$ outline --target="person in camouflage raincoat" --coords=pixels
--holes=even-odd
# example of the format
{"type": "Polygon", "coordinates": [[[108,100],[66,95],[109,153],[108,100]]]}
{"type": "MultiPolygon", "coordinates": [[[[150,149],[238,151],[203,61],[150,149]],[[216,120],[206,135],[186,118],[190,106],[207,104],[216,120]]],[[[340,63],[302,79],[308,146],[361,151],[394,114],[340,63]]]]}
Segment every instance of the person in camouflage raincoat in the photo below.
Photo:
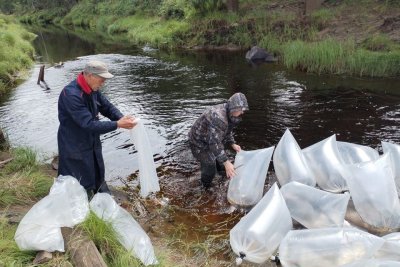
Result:
{"type": "Polygon", "coordinates": [[[241,120],[241,116],[248,108],[247,100],[244,94],[240,93],[234,93],[226,103],[213,106],[207,109],[194,123],[189,132],[189,143],[193,156],[200,162],[201,174],[201,181],[204,187],[209,188],[215,175],[217,170],[224,168],[228,178],[232,178],[235,174],[233,164],[229,161],[225,151],[225,146],[230,147],[237,152],[241,151],[241,147],[235,143],[232,132],[241,120]]]}

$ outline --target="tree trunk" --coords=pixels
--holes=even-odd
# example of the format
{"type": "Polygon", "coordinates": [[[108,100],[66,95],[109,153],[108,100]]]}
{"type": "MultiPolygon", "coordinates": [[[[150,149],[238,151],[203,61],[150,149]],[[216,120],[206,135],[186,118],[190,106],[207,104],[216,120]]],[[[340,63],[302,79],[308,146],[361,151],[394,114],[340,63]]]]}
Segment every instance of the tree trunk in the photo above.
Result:
{"type": "Polygon", "coordinates": [[[227,6],[228,11],[237,12],[239,9],[239,0],[227,0],[226,4],[227,6]]]}

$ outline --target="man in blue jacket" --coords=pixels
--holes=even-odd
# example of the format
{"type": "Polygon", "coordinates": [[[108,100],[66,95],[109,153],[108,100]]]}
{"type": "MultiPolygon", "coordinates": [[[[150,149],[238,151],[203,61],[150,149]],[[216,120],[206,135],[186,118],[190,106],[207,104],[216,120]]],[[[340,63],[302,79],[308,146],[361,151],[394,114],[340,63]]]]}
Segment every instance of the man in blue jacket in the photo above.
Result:
{"type": "Polygon", "coordinates": [[[233,130],[241,120],[242,113],[249,109],[246,97],[241,93],[234,93],[226,103],[213,106],[206,110],[194,123],[189,132],[189,142],[192,153],[197,160],[200,161],[201,175],[201,182],[205,188],[209,188],[216,173],[217,169],[224,167],[227,177],[232,178],[236,173],[233,165],[228,158],[225,152],[225,146],[230,147],[237,152],[241,151],[241,146],[237,145],[233,137],[233,130]]]}
{"type": "Polygon", "coordinates": [[[89,197],[98,192],[103,192],[110,193],[109,189],[105,181],[105,172],[100,135],[120,128],[131,129],[137,124],[132,116],[125,116],[112,104],[103,96],[99,90],[106,80],[114,76],[109,72],[105,63],[98,61],[91,61],[86,64],[83,72],[79,74],[77,78],[67,85],[60,93],[58,104],[58,116],[60,124],[57,137],[58,141],[59,162],[58,175],[70,175],[78,179],[80,183],[87,191],[89,197]],[[109,121],[99,121],[99,113],[111,120],[109,121]]]}

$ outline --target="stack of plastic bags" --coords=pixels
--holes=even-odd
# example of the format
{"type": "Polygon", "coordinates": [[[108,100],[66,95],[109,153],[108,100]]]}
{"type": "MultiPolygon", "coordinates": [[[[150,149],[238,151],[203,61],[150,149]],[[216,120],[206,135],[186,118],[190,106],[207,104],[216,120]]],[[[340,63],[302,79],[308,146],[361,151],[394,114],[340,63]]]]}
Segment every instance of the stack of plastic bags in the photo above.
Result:
{"type": "MultiPolygon", "coordinates": [[[[265,263],[278,247],[280,263],[285,267],[304,266],[344,266],[349,267],[380,266],[393,267],[400,266],[400,233],[392,233],[381,238],[351,226],[344,218],[351,198],[357,212],[366,224],[386,232],[400,230],[400,204],[398,192],[400,192],[400,146],[382,141],[384,154],[380,157],[378,152],[370,147],[344,142],[337,142],[335,134],[313,145],[301,150],[293,136],[287,128],[272,156],[276,176],[281,186],[281,189],[275,184],[258,203],[254,204],[254,208],[236,224],[230,232],[230,242],[233,250],[239,257],[236,263],[240,264],[243,259],[255,263],[265,263]],[[292,218],[308,229],[290,231],[292,218]]],[[[237,158],[239,166],[249,164],[250,158],[239,157],[239,153],[237,158]]],[[[257,185],[253,184],[254,195],[263,188],[265,184],[257,185]]],[[[258,169],[254,168],[252,176],[263,175],[258,169]]],[[[236,187],[246,187],[246,177],[236,187]]],[[[232,203],[241,205],[240,201],[234,202],[228,192],[228,200],[232,203]]],[[[235,189],[235,194],[241,189],[235,189]]]]}

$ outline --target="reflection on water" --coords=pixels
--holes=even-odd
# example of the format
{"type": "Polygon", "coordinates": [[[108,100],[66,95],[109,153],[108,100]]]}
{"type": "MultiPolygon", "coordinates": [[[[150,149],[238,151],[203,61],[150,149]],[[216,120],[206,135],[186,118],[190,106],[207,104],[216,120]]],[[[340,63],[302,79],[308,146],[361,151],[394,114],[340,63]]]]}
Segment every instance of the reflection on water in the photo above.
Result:
{"type": "MultiPolygon", "coordinates": [[[[175,213],[175,221],[196,227],[204,219],[209,225],[238,217],[226,200],[227,180],[216,176],[215,187],[209,192],[203,192],[198,178],[199,167],[192,157],[186,143],[187,130],[206,107],[222,102],[235,92],[240,91],[247,96],[250,109],[235,134],[236,141],[246,150],[264,148],[277,144],[285,129],[289,127],[302,149],[333,134],[337,134],[337,140],[370,146],[381,151],[380,141],[400,142],[399,129],[400,99],[398,91],[399,79],[377,79],[318,76],[290,71],[276,64],[252,65],[245,61],[244,54],[220,53],[211,54],[167,53],[149,49],[124,48],[95,44],[87,40],[83,40],[71,34],[42,32],[43,38],[37,39],[35,44],[43,62],[47,64],[45,79],[50,88],[46,91],[36,84],[40,63],[35,66],[29,79],[18,87],[0,106],[0,125],[8,135],[13,146],[22,145],[34,147],[45,160],[57,154],[56,132],[58,127],[57,102],[59,93],[66,84],[77,76],[89,59],[104,60],[116,77],[106,83],[103,92],[122,112],[140,117],[146,124],[159,172],[162,194],[171,199],[171,205],[179,208],[180,212],[175,213]],[[66,61],[63,68],[51,67],[53,62],[66,61]],[[195,212],[199,217],[192,218],[190,212],[195,212]]],[[[104,158],[106,167],[106,179],[115,185],[121,184],[121,180],[135,187],[137,180],[127,181],[127,177],[137,170],[137,155],[127,130],[117,130],[102,136],[104,158]]]]}

